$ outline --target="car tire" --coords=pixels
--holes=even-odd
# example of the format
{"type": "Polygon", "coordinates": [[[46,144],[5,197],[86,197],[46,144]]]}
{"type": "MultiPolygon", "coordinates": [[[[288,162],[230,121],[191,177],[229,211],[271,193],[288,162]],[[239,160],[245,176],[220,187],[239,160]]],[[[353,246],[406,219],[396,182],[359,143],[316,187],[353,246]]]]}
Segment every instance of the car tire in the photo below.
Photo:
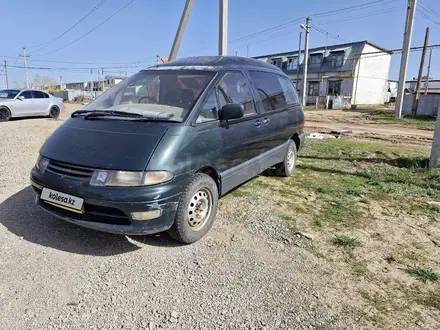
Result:
{"type": "Polygon", "coordinates": [[[189,244],[196,242],[204,236],[211,228],[216,216],[218,205],[218,188],[214,180],[208,175],[201,173],[197,173],[192,176],[180,197],[175,219],[172,227],[168,230],[168,234],[174,239],[182,243],[189,244]]]}
{"type": "Polygon", "coordinates": [[[0,122],[7,122],[11,118],[11,114],[10,110],[6,107],[2,107],[4,106],[0,107],[0,122]]]}
{"type": "Polygon", "coordinates": [[[280,176],[289,177],[293,175],[295,171],[296,166],[297,154],[297,149],[295,141],[291,140],[290,140],[284,159],[285,160],[281,163],[276,165],[274,170],[270,169],[267,171],[269,175],[273,175],[280,176]]]}
{"type": "Polygon", "coordinates": [[[52,106],[50,109],[49,116],[52,118],[58,118],[60,113],[60,109],[56,106],[52,106]]]}

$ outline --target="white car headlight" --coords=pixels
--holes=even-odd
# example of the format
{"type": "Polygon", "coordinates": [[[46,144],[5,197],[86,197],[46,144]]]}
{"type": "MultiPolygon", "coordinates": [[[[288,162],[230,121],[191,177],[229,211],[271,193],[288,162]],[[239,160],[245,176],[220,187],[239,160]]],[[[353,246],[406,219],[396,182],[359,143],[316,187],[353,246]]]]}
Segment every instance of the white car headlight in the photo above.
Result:
{"type": "Polygon", "coordinates": [[[36,164],[36,168],[40,173],[44,174],[45,171],[49,163],[49,161],[48,159],[43,157],[40,155],[39,154],[36,164]]]}
{"type": "Polygon", "coordinates": [[[151,171],[147,172],[129,171],[119,171],[95,170],[92,176],[90,181],[90,185],[95,186],[102,186],[125,187],[146,186],[153,185],[166,182],[172,179],[174,176],[173,174],[167,171],[151,171]]]}

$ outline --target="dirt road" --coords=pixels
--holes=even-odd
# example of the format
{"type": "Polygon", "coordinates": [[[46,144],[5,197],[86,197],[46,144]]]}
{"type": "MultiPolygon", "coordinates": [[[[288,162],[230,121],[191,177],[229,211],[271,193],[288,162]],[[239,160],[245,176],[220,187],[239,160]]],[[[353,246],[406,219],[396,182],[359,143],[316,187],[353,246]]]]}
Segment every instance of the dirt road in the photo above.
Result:
{"type": "Polygon", "coordinates": [[[342,128],[348,129],[352,131],[351,137],[366,140],[381,140],[401,144],[414,144],[428,148],[432,145],[433,131],[427,130],[423,130],[406,126],[387,123],[380,123],[371,119],[371,113],[375,112],[374,110],[366,111],[336,110],[306,110],[306,127],[308,132],[328,132],[333,129],[342,128]]]}
{"type": "Polygon", "coordinates": [[[279,218],[269,213],[261,201],[237,202],[232,198],[222,200],[219,214],[212,231],[206,238],[190,246],[175,245],[166,235],[135,238],[111,235],[80,228],[63,222],[39,209],[34,202],[35,195],[29,185],[29,172],[34,164],[40,147],[48,135],[67,118],[68,113],[58,120],[44,118],[14,120],[0,125],[0,260],[0,329],[267,329],[313,329],[320,326],[337,329],[353,327],[355,320],[360,314],[337,297],[319,266],[321,261],[309,252],[296,246],[301,244],[301,240],[292,234],[279,218]]]}

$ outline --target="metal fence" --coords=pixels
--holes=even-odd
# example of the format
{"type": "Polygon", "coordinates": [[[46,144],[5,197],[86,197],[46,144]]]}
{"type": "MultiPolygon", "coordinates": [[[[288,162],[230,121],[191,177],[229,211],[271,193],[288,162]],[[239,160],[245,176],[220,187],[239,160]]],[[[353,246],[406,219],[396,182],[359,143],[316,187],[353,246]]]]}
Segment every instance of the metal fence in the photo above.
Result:
{"type": "MultiPolygon", "coordinates": [[[[436,117],[440,106],[440,94],[430,94],[426,95],[422,94],[421,93],[418,105],[417,116],[429,116],[436,117]]],[[[412,107],[415,94],[408,94],[404,96],[402,114],[407,115],[411,114],[412,107]]]]}

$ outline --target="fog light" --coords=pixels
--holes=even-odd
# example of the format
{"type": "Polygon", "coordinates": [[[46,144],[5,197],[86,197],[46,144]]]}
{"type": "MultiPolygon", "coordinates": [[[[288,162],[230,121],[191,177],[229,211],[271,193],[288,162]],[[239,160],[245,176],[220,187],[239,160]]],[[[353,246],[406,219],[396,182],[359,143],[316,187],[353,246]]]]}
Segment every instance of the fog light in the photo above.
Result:
{"type": "Polygon", "coordinates": [[[151,210],[153,211],[137,212],[132,212],[131,214],[133,219],[141,221],[144,221],[154,219],[160,217],[162,212],[160,211],[162,210],[151,210]]]}

